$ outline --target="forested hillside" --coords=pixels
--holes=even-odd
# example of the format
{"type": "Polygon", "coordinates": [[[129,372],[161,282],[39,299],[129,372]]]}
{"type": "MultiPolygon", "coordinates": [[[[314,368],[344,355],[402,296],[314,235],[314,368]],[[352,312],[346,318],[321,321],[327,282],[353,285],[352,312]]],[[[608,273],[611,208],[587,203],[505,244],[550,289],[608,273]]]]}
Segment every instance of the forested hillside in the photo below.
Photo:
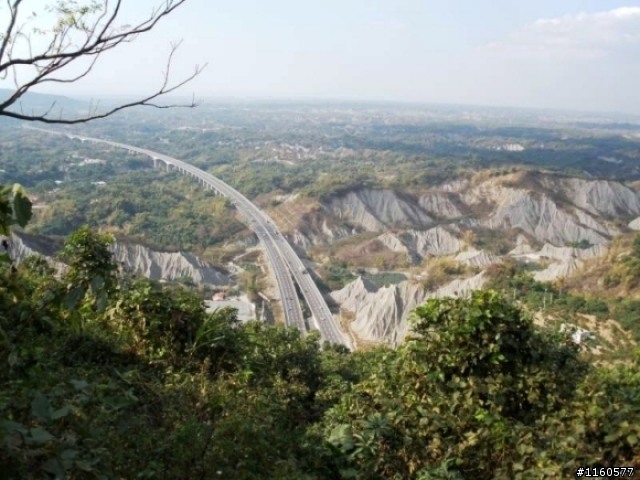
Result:
{"type": "MultiPolygon", "coordinates": [[[[230,309],[205,315],[200,299],[183,289],[119,275],[108,249],[110,238],[84,227],[68,237],[60,257],[70,268],[58,279],[46,263],[35,258],[14,267],[4,253],[0,276],[0,375],[0,471],[3,478],[232,478],[244,479],[431,478],[570,478],[579,466],[626,466],[640,468],[640,358],[636,351],[624,363],[599,365],[591,364],[565,336],[535,327],[530,316],[495,291],[478,291],[466,299],[430,300],[412,313],[412,335],[397,349],[380,348],[352,353],[329,345],[321,346],[313,333],[304,339],[298,331],[256,323],[240,325],[230,309]]],[[[7,234],[11,224],[26,225],[31,207],[20,189],[5,188],[0,201],[0,233],[7,234]]]]}

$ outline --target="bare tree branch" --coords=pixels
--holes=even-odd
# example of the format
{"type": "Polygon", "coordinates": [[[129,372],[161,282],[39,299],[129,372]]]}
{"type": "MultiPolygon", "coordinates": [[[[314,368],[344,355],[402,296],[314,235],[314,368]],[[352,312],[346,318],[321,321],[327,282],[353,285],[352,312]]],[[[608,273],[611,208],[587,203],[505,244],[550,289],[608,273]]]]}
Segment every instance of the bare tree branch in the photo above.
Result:
{"type": "Polygon", "coordinates": [[[3,57],[7,46],[11,41],[13,30],[15,26],[18,14],[18,9],[20,4],[23,0],[15,0],[12,6],[10,0],[7,0],[7,4],[9,8],[11,17],[7,28],[4,34],[4,37],[0,46],[0,62],[3,57]]]}
{"type": "MultiPolygon", "coordinates": [[[[160,21],[188,0],[167,0],[152,10],[152,14],[133,26],[117,27],[122,11],[123,0],[115,0],[112,5],[109,0],[102,0],[101,5],[87,4],[79,7],[75,2],[59,2],[54,9],[58,16],[56,25],[47,33],[51,36],[46,46],[34,54],[31,35],[24,33],[26,22],[18,24],[19,7],[23,0],[7,0],[10,12],[9,22],[0,41],[0,79],[5,78],[11,73],[16,89],[11,95],[0,102],[0,116],[47,123],[74,124],[107,117],[121,110],[135,106],[148,106],[156,108],[196,107],[195,99],[186,104],[161,105],[156,102],[158,98],[175,91],[198,76],[206,66],[196,66],[192,74],[174,84],[170,83],[170,71],[174,56],[181,42],[171,44],[161,85],[157,90],[141,99],[120,105],[99,113],[92,100],[88,115],[75,118],[54,118],[50,116],[53,106],[41,114],[27,114],[8,109],[17,103],[33,87],[47,83],[73,83],[87,76],[92,70],[103,53],[135,40],[138,36],[153,29],[160,21]],[[15,46],[21,38],[29,53],[28,57],[14,56],[15,46]],[[68,67],[82,60],[90,60],[88,65],[81,67],[80,72],[71,75],[68,67]],[[24,81],[19,77],[22,70],[31,71],[24,81]]],[[[42,33],[40,29],[33,28],[34,33],[42,33]]]]}

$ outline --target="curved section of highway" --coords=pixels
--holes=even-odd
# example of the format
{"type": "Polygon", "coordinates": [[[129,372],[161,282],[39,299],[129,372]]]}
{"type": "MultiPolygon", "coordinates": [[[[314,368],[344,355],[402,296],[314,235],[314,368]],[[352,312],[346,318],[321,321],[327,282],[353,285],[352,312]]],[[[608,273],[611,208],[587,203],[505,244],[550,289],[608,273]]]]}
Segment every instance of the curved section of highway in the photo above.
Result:
{"type": "Polygon", "coordinates": [[[299,285],[306,302],[312,312],[316,327],[322,334],[324,338],[334,343],[346,344],[345,339],[327,305],[317,287],[306,268],[289,243],[281,235],[277,235],[276,242],[278,247],[288,265],[291,272],[295,280],[299,285]]]}
{"type": "Polygon", "coordinates": [[[269,217],[239,192],[216,177],[181,160],[146,149],[102,139],[31,127],[27,128],[53,134],[64,135],[71,139],[101,143],[151,157],[194,177],[210,188],[229,198],[236,207],[247,220],[250,228],[255,232],[263,245],[277,283],[287,325],[296,327],[303,332],[307,330],[295,288],[291,276],[295,278],[310,309],[316,326],[325,340],[348,346],[347,339],[340,330],[325,301],[300,259],[269,217]]]}

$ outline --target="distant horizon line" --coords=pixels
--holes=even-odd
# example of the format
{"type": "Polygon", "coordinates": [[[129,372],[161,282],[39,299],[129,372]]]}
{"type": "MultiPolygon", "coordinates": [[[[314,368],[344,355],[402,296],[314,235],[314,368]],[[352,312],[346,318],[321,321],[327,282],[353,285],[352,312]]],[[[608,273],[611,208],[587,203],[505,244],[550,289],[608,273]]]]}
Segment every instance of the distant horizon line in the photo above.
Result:
{"type": "MultiPolygon", "coordinates": [[[[208,101],[234,103],[296,103],[300,104],[309,103],[323,105],[339,104],[391,106],[445,108],[463,108],[501,110],[524,111],[543,113],[591,115],[603,116],[608,115],[636,118],[640,122],[640,112],[636,113],[610,110],[597,110],[554,107],[503,105],[496,105],[473,103],[465,103],[383,98],[374,99],[370,98],[362,99],[351,97],[318,97],[296,96],[291,97],[262,95],[206,95],[201,96],[183,95],[162,96],[166,101],[171,99],[178,100],[186,99],[190,101],[195,98],[196,103],[208,101]]],[[[82,94],[71,95],[66,93],[58,93],[35,91],[30,91],[26,94],[61,97],[71,100],[125,100],[138,99],[145,94],[104,94],[100,95],[82,94]]],[[[0,91],[13,91],[12,89],[0,87],[0,91]]]]}

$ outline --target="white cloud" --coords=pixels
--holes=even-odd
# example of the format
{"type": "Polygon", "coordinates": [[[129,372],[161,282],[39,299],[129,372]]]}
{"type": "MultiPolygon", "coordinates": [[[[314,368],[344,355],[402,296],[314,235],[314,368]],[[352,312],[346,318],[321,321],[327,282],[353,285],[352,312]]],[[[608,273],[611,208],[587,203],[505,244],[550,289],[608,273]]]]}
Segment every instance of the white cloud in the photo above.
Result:
{"type": "Polygon", "coordinates": [[[640,51],[640,7],[631,6],[595,13],[580,13],[554,18],[540,19],[515,32],[508,39],[488,45],[489,49],[495,52],[510,53],[527,56],[538,56],[542,55],[579,60],[588,60],[620,51],[640,51]]]}
{"type": "Polygon", "coordinates": [[[640,16],[640,7],[633,6],[629,7],[621,7],[607,13],[614,14],[612,15],[619,18],[632,17],[636,17],[640,16]]]}
{"type": "Polygon", "coordinates": [[[637,60],[640,56],[640,7],[624,7],[595,13],[579,13],[534,21],[494,43],[475,50],[457,72],[449,72],[448,79],[462,79],[455,82],[450,80],[451,86],[474,102],[501,105],[515,105],[590,110],[640,112],[640,97],[636,96],[637,85],[640,80],[640,64],[637,60]]]}

